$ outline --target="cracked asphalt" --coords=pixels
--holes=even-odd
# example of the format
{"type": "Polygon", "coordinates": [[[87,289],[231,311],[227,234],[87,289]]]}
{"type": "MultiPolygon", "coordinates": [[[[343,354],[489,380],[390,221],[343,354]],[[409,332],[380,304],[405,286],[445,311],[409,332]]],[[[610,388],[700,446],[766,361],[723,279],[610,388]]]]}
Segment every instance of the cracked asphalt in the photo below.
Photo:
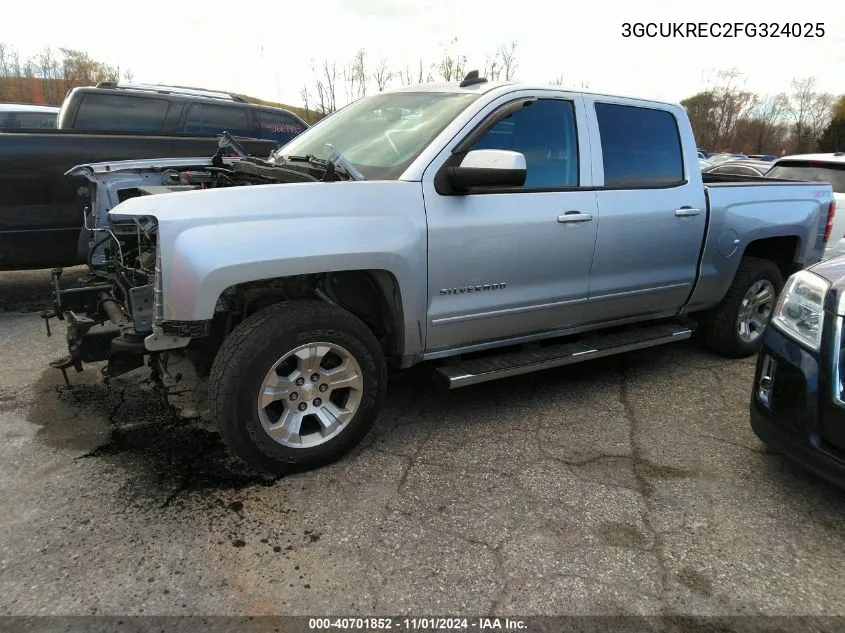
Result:
{"type": "Polygon", "coordinates": [[[62,324],[54,321],[54,337],[47,339],[36,311],[49,294],[48,272],[0,273],[0,606],[3,614],[238,615],[288,614],[657,615],[845,615],[845,494],[765,449],[750,430],[747,411],[754,360],[729,361],[708,354],[689,342],[447,392],[430,383],[426,367],[392,378],[387,408],[363,445],[338,464],[277,480],[246,471],[232,461],[207,417],[201,385],[188,382],[166,406],[139,374],[102,385],[95,367],[71,376],[72,390],[46,362],[64,354],[62,324]]]}

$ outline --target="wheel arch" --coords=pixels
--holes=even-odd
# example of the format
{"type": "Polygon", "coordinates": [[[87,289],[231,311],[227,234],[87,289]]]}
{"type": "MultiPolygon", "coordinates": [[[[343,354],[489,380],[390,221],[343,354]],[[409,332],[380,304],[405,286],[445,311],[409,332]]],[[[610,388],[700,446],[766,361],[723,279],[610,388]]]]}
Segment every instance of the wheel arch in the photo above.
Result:
{"type": "Polygon", "coordinates": [[[768,260],[777,265],[785,279],[802,267],[798,263],[802,250],[802,243],[800,237],[792,235],[790,236],[781,236],[756,239],[748,243],[744,249],[741,257],[754,257],[768,260]]]}
{"type": "Polygon", "coordinates": [[[218,298],[215,311],[218,339],[226,336],[238,323],[259,311],[277,303],[306,299],[318,299],[346,310],[362,321],[376,336],[389,363],[393,366],[401,366],[406,352],[406,318],[401,287],[396,277],[391,271],[381,269],[361,269],[332,271],[303,275],[283,276],[235,284],[225,289],[218,298]]]}

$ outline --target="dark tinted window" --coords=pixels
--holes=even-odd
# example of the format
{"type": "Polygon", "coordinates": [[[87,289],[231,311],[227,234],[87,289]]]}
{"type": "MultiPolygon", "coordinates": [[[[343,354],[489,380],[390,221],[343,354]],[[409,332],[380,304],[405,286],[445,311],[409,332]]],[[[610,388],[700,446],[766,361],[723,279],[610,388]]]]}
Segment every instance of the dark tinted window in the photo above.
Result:
{"type": "Polygon", "coordinates": [[[842,166],[806,163],[778,163],[767,172],[766,177],[790,180],[824,182],[831,183],[834,191],[838,193],[845,193],[845,162],[842,166]]]}
{"type": "Polygon", "coordinates": [[[38,129],[55,128],[56,124],[57,114],[48,112],[0,112],[0,128],[13,129],[38,129]]]}
{"type": "Polygon", "coordinates": [[[101,94],[85,94],[79,107],[73,127],[82,130],[150,132],[161,132],[168,108],[168,100],[140,96],[101,94]]]}
{"type": "Polygon", "coordinates": [[[235,136],[244,136],[251,137],[253,134],[248,122],[247,110],[243,108],[202,103],[194,103],[189,106],[186,120],[185,133],[192,134],[217,135],[225,131],[235,136]]]}
{"type": "Polygon", "coordinates": [[[517,111],[490,129],[471,149],[502,149],[520,152],[525,156],[527,171],[525,188],[536,188],[578,186],[578,146],[573,104],[569,101],[545,99],[537,101],[517,111]]]}
{"type": "Polygon", "coordinates": [[[305,126],[294,118],[281,113],[271,111],[259,110],[261,130],[261,139],[275,139],[280,146],[285,144],[305,129],[305,126]]]}
{"type": "Polygon", "coordinates": [[[680,138],[675,118],[670,112],[638,107],[596,103],[595,107],[599,126],[603,157],[605,186],[621,187],[630,186],[657,186],[675,184],[683,181],[683,163],[680,138]]]}
{"type": "Polygon", "coordinates": [[[35,129],[56,128],[57,113],[47,113],[29,112],[27,113],[18,113],[17,118],[22,128],[35,129]]]}

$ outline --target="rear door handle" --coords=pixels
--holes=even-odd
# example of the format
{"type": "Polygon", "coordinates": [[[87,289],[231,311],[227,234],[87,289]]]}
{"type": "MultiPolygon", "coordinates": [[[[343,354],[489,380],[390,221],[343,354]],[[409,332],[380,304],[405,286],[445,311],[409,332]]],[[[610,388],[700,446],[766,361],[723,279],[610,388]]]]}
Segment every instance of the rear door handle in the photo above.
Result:
{"type": "Polygon", "coordinates": [[[690,217],[699,215],[702,211],[702,209],[687,207],[683,207],[678,209],[674,212],[677,217],[690,217]]]}
{"type": "Polygon", "coordinates": [[[571,224],[587,222],[593,220],[593,214],[584,213],[577,211],[569,211],[564,214],[558,216],[557,221],[558,223],[571,224]]]}

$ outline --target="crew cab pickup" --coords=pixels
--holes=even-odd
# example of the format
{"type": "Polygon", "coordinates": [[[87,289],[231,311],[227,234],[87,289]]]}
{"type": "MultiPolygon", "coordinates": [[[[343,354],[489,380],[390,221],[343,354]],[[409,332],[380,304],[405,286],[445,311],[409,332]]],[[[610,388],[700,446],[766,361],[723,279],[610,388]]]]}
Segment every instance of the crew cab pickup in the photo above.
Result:
{"type": "Polygon", "coordinates": [[[69,169],[80,163],[133,159],[179,157],[206,157],[213,153],[218,142],[217,135],[225,131],[240,138],[249,153],[265,157],[308,126],[295,115],[285,110],[248,103],[236,96],[220,93],[163,86],[102,84],[97,87],[73,88],[65,99],[58,117],[57,129],[34,129],[26,124],[0,130],[0,269],[23,269],[86,263],[88,241],[84,232],[82,210],[90,201],[76,197],[85,181],[64,175],[69,169]]]}
{"type": "Polygon", "coordinates": [[[830,184],[735,177],[704,183],[691,127],[681,105],[515,84],[493,84],[472,74],[459,84],[416,86],[366,97],[329,116],[264,160],[201,161],[179,166],[151,161],[81,166],[100,197],[128,195],[108,212],[108,229],[91,237],[108,248],[82,287],[56,291],[53,309],[42,315],[67,319],[69,355],[52,363],[61,370],[107,360],[101,371],[109,378],[148,364],[164,387],[170,386],[174,359],[184,356],[209,377],[210,408],[231,451],[254,467],[276,472],[320,466],[339,457],[367,434],[385,400],[388,372],[428,362],[438,382],[452,388],[689,338],[697,328],[708,347],[731,358],[754,355],[784,277],[821,259],[835,210],[830,184]]]}

